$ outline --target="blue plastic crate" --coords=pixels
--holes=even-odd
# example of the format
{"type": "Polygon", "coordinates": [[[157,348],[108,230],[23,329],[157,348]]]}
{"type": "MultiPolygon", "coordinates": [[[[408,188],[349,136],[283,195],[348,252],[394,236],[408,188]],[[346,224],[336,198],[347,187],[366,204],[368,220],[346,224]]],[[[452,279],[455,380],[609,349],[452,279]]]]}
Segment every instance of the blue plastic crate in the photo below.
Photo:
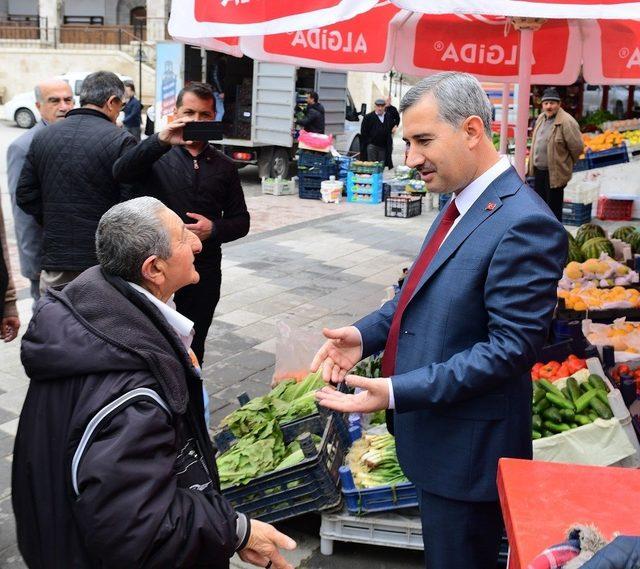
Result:
{"type": "MultiPolygon", "coordinates": [[[[580,159],[574,164],[573,171],[576,172],[588,170],[590,168],[588,160],[585,157],[584,159],[580,159]]],[[[533,187],[533,184],[531,184],[531,187],[533,187]]]]}
{"type": "Polygon", "coordinates": [[[347,201],[357,203],[377,204],[382,202],[383,198],[383,187],[382,174],[378,173],[368,174],[370,173],[356,173],[350,170],[347,177],[347,201]]]}
{"type": "Polygon", "coordinates": [[[340,478],[338,470],[344,459],[344,453],[341,446],[337,428],[332,416],[328,417],[319,448],[314,455],[306,458],[299,464],[259,476],[245,485],[239,485],[224,489],[222,493],[236,509],[252,518],[271,523],[308,513],[322,511],[329,511],[342,507],[342,495],[340,489],[340,478]]]}
{"type": "Polygon", "coordinates": [[[590,221],[592,218],[592,204],[584,204],[569,202],[564,202],[562,210],[562,224],[569,225],[579,226],[590,221]]]}
{"type": "Polygon", "coordinates": [[[418,506],[418,497],[416,487],[410,482],[401,483],[394,486],[383,486],[374,488],[358,489],[354,483],[351,471],[346,465],[339,469],[342,486],[342,490],[345,500],[345,506],[349,512],[358,515],[418,506]]]}
{"type": "Polygon", "coordinates": [[[321,191],[320,193],[322,178],[301,173],[298,174],[298,181],[299,197],[305,199],[314,199],[321,200],[321,191]]]}
{"type": "Polygon", "coordinates": [[[606,150],[594,152],[587,150],[586,157],[589,165],[589,169],[597,168],[620,164],[629,162],[628,150],[626,146],[623,142],[622,144],[623,145],[606,150]]]}
{"type": "Polygon", "coordinates": [[[328,180],[332,175],[337,177],[338,171],[336,162],[328,164],[311,166],[298,166],[298,174],[309,177],[314,177],[320,180],[328,180]]]}
{"type": "Polygon", "coordinates": [[[303,150],[298,150],[298,167],[320,167],[328,165],[336,165],[336,161],[331,153],[323,152],[318,152],[303,150]]]}

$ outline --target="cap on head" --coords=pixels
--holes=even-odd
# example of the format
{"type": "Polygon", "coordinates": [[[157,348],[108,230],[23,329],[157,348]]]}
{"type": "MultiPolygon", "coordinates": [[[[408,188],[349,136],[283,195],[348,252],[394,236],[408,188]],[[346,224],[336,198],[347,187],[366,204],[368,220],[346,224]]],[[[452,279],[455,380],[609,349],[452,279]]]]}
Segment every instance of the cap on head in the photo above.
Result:
{"type": "Polygon", "coordinates": [[[375,100],[374,103],[376,106],[385,106],[386,104],[385,100],[381,98],[379,98],[375,100]]]}
{"type": "Polygon", "coordinates": [[[554,87],[549,87],[544,90],[541,100],[541,102],[550,101],[555,101],[560,102],[561,98],[556,88],[554,87]]]}

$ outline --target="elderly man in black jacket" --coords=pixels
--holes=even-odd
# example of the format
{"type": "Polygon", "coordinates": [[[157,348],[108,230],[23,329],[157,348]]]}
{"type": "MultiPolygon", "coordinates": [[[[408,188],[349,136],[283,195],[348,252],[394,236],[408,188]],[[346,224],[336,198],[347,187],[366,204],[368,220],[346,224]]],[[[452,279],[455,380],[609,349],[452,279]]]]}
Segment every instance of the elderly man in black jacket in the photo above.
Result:
{"type": "Polygon", "coordinates": [[[22,345],[22,360],[30,382],[20,419],[13,456],[12,495],[20,551],[30,569],[155,568],[200,567],[214,569],[228,569],[230,557],[237,551],[243,560],[264,567],[292,569],[278,550],[295,548],[296,543],[267,524],[239,515],[221,494],[212,445],[203,420],[202,380],[189,354],[192,322],[174,310],[171,300],[177,289],[199,281],[193,258],[202,248],[199,240],[176,215],[155,198],[143,197],[116,205],[103,215],[94,241],[100,266],[92,267],[61,290],[51,289],[40,299],[22,345]]]}
{"type": "Polygon", "coordinates": [[[68,283],[86,269],[96,264],[94,236],[99,219],[111,206],[130,197],[130,188],[121,185],[114,180],[111,170],[115,161],[135,140],[129,133],[114,125],[124,103],[124,84],[113,72],[99,71],[86,77],[81,88],[80,99],[81,108],[69,111],[64,121],[59,121],[38,132],[33,139],[16,190],[16,202],[21,209],[36,218],[43,228],[42,272],[40,278],[40,292],[48,287],[68,283]]]}
{"type": "Polygon", "coordinates": [[[190,121],[212,121],[216,115],[213,92],[207,84],[193,82],[178,94],[175,113],[176,119],[161,132],[151,136],[125,153],[114,165],[113,172],[116,181],[137,184],[136,193],[158,198],[181,218],[203,243],[203,250],[196,260],[196,267],[200,275],[200,283],[186,287],[177,294],[175,300],[178,311],[196,323],[192,348],[201,365],[204,357],[204,344],[220,294],[221,278],[221,244],[239,239],[248,233],[250,221],[237,169],[231,160],[206,142],[185,141],[182,136],[183,126],[190,121]]]}

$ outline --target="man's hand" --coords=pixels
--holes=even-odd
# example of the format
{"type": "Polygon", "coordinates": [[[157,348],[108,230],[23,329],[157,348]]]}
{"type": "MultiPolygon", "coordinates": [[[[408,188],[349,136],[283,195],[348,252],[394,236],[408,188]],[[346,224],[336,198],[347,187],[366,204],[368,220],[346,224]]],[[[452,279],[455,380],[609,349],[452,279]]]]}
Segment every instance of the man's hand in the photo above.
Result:
{"type": "Polygon", "coordinates": [[[172,145],[191,145],[193,141],[185,141],[183,138],[183,129],[187,121],[176,119],[165,126],[159,133],[159,139],[162,143],[172,145]]]}
{"type": "Polygon", "coordinates": [[[6,343],[10,342],[16,338],[20,327],[20,319],[16,316],[7,316],[9,317],[4,317],[0,323],[0,337],[6,343]]]}
{"type": "Polygon", "coordinates": [[[352,395],[344,393],[330,387],[325,387],[316,393],[316,398],[320,405],[336,411],[347,413],[361,412],[368,413],[388,408],[389,404],[389,395],[388,378],[369,378],[352,375],[348,375],[345,379],[346,384],[351,387],[358,387],[364,390],[352,395]]]}
{"type": "Polygon", "coordinates": [[[328,339],[315,356],[311,366],[311,371],[316,372],[322,364],[324,381],[336,383],[343,381],[347,373],[361,360],[362,352],[361,335],[355,326],[349,326],[335,329],[323,329],[323,334],[328,339]]]}
{"type": "Polygon", "coordinates": [[[292,565],[288,563],[280,553],[278,549],[293,550],[296,548],[296,542],[270,525],[260,521],[252,519],[250,536],[246,546],[238,553],[241,559],[246,562],[261,567],[266,567],[271,561],[273,569],[293,569],[292,565]]]}
{"type": "Polygon", "coordinates": [[[189,224],[185,224],[185,228],[189,230],[195,234],[200,240],[200,241],[204,241],[210,237],[213,229],[213,222],[207,218],[199,214],[187,212],[187,216],[193,219],[197,220],[197,223],[189,224]]]}

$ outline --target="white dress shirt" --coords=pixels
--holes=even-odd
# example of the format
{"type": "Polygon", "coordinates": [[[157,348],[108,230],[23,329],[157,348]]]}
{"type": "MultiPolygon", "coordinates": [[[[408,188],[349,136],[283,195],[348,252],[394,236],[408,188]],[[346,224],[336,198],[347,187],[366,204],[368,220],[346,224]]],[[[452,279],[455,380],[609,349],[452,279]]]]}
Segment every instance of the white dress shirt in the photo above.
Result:
{"type": "MultiPolygon", "coordinates": [[[[510,168],[511,165],[507,157],[503,156],[491,167],[480,176],[474,180],[462,191],[457,194],[453,194],[452,200],[454,200],[459,212],[459,216],[456,219],[443,240],[442,243],[447,239],[460,221],[482,194],[497,177],[510,168]]],[[[395,403],[391,378],[388,378],[389,394],[389,409],[395,409],[395,403]]]]}
{"type": "Polygon", "coordinates": [[[145,296],[150,302],[156,306],[171,327],[176,333],[189,353],[194,334],[194,323],[176,310],[173,300],[173,296],[165,303],[145,289],[138,284],[127,281],[130,286],[145,296]]]}

